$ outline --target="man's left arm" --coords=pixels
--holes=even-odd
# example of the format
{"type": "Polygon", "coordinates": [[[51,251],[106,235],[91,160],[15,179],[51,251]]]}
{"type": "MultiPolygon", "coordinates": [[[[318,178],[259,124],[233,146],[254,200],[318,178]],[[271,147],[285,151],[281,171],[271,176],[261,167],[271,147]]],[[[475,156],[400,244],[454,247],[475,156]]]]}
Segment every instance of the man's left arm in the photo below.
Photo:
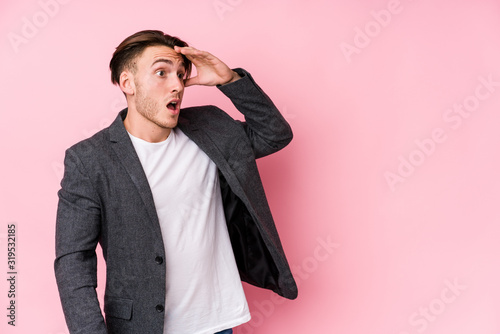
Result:
{"type": "Polygon", "coordinates": [[[293,135],[290,126],[270,99],[255,82],[249,73],[241,69],[232,70],[218,58],[205,51],[201,51],[191,47],[174,47],[176,51],[186,56],[196,67],[197,75],[185,81],[185,86],[198,85],[217,86],[225,95],[229,97],[238,110],[245,116],[245,120],[242,124],[251,143],[254,151],[255,157],[259,158],[275,152],[286,146],[292,139],[293,135]]]}
{"type": "Polygon", "coordinates": [[[249,73],[242,69],[233,70],[241,77],[240,79],[217,87],[228,97],[229,97],[237,109],[245,116],[245,120],[242,124],[253,147],[256,158],[262,157],[278,151],[285,147],[293,138],[291,127],[279,111],[271,100],[257,84],[249,73]]]}

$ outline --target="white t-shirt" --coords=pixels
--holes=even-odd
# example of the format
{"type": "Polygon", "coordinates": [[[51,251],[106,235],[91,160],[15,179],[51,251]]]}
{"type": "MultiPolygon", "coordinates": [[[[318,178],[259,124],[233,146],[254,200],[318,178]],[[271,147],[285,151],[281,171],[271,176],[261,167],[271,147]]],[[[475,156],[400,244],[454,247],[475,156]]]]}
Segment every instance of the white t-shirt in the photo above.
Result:
{"type": "Polygon", "coordinates": [[[153,196],[160,224],[165,249],[166,277],[166,292],[164,334],[211,334],[240,325],[250,320],[250,315],[228,234],[222,203],[217,167],[205,153],[181,131],[175,127],[165,141],[158,143],[151,143],[135,137],[129,134],[147,177],[153,196]]]}

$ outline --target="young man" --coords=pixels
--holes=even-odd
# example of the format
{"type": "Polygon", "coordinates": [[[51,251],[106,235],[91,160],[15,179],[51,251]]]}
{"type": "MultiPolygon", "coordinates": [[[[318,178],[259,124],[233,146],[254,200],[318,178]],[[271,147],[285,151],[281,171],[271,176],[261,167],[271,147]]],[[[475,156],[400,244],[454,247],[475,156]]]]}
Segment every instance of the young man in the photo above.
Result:
{"type": "Polygon", "coordinates": [[[158,31],[141,31],[125,39],[117,48],[110,63],[112,82],[118,85],[127,98],[127,106],[110,126],[67,150],[57,212],[55,273],[66,320],[71,333],[99,333],[198,334],[231,333],[231,328],[249,321],[250,315],[240,280],[271,290],[286,298],[296,299],[297,289],[282,248],[260,180],[255,159],[274,153],[287,145],[293,137],[290,127],[270,100],[247,72],[241,69],[232,70],[210,53],[193,49],[181,40],[158,31]],[[245,117],[245,122],[235,121],[217,107],[207,106],[180,109],[185,88],[192,85],[217,86],[245,117]],[[95,250],[97,243],[101,244],[106,264],[106,285],[104,301],[105,321],[95,291],[97,284],[97,263],[95,250]],[[197,70],[196,77],[189,77],[193,63],[197,70]]]}

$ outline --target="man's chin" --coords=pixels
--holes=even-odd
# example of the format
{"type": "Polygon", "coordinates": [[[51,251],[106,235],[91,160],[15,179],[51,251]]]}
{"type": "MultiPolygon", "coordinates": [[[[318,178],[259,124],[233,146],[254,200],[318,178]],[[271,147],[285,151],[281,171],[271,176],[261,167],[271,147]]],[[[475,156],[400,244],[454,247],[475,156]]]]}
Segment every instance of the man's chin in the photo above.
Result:
{"type": "Polygon", "coordinates": [[[178,118],[176,116],[175,119],[170,119],[167,121],[159,121],[155,122],[155,124],[162,128],[167,129],[172,129],[176,127],[178,122],[178,118]]]}

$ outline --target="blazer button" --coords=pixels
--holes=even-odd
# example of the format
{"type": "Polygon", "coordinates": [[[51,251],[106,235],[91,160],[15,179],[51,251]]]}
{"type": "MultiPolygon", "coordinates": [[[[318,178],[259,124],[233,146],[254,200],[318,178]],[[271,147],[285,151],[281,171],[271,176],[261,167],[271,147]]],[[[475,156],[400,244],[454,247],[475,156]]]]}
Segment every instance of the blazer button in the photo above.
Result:
{"type": "Polygon", "coordinates": [[[161,264],[163,263],[163,258],[161,256],[157,256],[155,259],[155,262],[160,265],[161,264]]]}
{"type": "Polygon", "coordinates": [[[164,309],[163,305],[159,304],[156,306],[156,311],[160,313],[164,311],[164,309]]]}

